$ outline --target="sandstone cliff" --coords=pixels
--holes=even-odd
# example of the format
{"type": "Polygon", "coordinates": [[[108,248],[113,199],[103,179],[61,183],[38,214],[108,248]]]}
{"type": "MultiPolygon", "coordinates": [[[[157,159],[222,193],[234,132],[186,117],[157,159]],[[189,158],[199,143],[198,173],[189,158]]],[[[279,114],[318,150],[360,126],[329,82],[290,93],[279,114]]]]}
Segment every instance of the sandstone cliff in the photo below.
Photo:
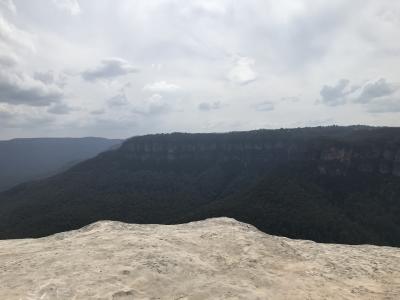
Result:
{"type": "Polygon", "coordinates": [[[252,165],[268,167],[272,165],[299,162],[315,163],[320,174],[345,175],[350,171],[386,174],[400,176],[400,131],[395,128],[333,127],[329,133],[329,128],[319,129],[300,129],[262,130],[246,132],[236,132],[224,134],[191,134],[175,133],[171,135],[150,135],[131,138],[123,145],[122,151],[126,160],[145,162],[150,161],[158,163],[180,161],[204,161],[202,163],[239,161],[247,165],[252,165]]]}
{"type": "Polygon", "coordinates": [[[320,244],[309,241],[295,240],[267,235],[246,224],[227,218],[219,218],[179,225],[138,225],[106,221],[98,222],[78,230],[54,235],[44,238],[0,241],[0,299],[192,299],[400,299],[400,249],[387,247],[320,244]]]}

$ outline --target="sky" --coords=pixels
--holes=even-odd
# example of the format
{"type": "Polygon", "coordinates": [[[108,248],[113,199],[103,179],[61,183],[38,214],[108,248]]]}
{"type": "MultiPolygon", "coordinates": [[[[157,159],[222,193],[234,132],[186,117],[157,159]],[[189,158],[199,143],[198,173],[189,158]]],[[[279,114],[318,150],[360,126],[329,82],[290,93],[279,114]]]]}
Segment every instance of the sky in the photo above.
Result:
{"type": "Polygon", "coordinates": [[[123,138],[150,133],[173,132],[217,132],[271,128],[361,124],[379,126],[400,126],[400,0],[282,0],[278,1],[260,0],[37,0],[0,0],[0,140],[22,137],[100,136],[114,138],[123,138]]]}

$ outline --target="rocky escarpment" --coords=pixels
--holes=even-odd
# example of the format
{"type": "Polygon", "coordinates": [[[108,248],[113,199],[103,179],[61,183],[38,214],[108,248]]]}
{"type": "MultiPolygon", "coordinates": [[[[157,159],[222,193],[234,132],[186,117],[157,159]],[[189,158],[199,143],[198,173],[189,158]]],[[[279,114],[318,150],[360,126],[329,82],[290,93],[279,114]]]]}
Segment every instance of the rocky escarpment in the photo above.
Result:
{"type": "Polygon", "coordinates": [[[353,126],[355,127],[342,127],[303,129],[262,130],[247,132],[237,132],[225,134],[187,134],[179,133],[164,135],[151,135],[132,138],[124,144],[121,151],[126,159],[131,161],[161,163],[185,162],[189,165],[194,162],[201,162],[201,165],[219,162],[225,162],[238,161],[247,166],[269,167],[286,163],[307,162],[314,163],[319,174],[340,175],[345,175],[353,170],[365,173],[375,173],[400,176],[400,129],[394,128],[374,128],[353,126]]]}
{"type": "Polygon", "coordinates": [[[400,128],[334,127],[276,130],[261,130],[215,134],[186,134],[180,133],[140,136],[129,139],[118,149],[105,152],[95,158],[82,162],[63,173],[45,180],[22,185],[0,194],[0,239],[39,237],[74,229],[103,219],[135,223],[175,224],[222,216],[231,217],[255,226],[266,233],[293,238],[308,239],[319,242],[353,244],[369,244],[392,246],[400,246],[400,178],[398,174],[400,135],[400,128]]]}
{"type": "Polygon", "coordinates": [[[319,244],[309,241],[295,240],[267,235],[246,224],[227,218],[219,218],[179,225],[138,225],[106,221],[98,222],[76,231],[57,234],[46,238],[0,241],[0,299],[20,299],[216,299],[400,299],[400,249],[365,245],[352,246],[329,244],[319,244]]]}

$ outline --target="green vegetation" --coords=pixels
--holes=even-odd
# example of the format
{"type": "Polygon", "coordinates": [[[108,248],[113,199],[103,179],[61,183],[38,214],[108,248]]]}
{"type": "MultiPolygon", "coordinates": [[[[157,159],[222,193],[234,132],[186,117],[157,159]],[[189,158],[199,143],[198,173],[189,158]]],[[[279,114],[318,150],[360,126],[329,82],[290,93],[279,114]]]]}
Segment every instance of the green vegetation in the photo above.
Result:
{"type": "Polygon", "coordinates": [[[36,237],[77,228],[95,221],[107,219],[136,223],[158,223],[171,224],[219,216],[228,216],[254,225],[267,233],[322,242],[400,246],[400,176],[400,128],[376,128],[361,126],[343,127],[333,126],[298,129],[264,130],[218,134],[173,134],[151,135],[131,138],[124,143],[121,148],[103,153],[97,157],[79,164],[64,173],[45,180],[21,185],[0,195],[0,238],[36,237]]]}

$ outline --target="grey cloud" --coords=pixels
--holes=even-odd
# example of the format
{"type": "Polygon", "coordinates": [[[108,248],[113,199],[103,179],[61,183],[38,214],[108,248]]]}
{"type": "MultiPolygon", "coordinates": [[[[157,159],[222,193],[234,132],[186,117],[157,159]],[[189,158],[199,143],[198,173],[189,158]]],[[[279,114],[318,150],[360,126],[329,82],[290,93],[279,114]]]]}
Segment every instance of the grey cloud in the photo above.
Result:
{"type": "Polygon", "coordinates": [[[29,116],[22,120],[20,124],[17,125],[17,127],[25,127],[30,128],[47,126],[51,124],[55,121],[52,117],[44,116],[29,116]]]}
{"type": "Polygon", "coordinates": [[[118,58],[109,58],[107,59],[103,59],[98,67],[91,69],[85,71],[81,74],[84,79],[88,81],[93,81],[99,79],[111,79],[117,77],[126,75],[131,73],[135,73],[139,71],[139,70],[125,60],[118,58]]]}
{"type": "Polygon", "coordinates": [[[79,109],[70,106],[64,103],[57,103],[52,105],[46,110],[50,113],[60,115],[65,115],[77,110],[79,109]]]}
{"type": "Polygon", "coordinates": [[[16,66],[17,65],[17,61],[16,57],[12,56],[13,55],[8,55],[0,54],[0,66],[4,68],[11,68],[16,66]]]}
{"type": "Polygon", "coordinates": [[[47,85],[49,85],[53,84],[60,88],[64,88],[66,86],[68,79],[68,74],[64,72],[58,73],[56,74],[54,71],[50,70],[49,71],[41,72],[35,72],[33,76],[34,79],[42,82],[47,85]]]}
{"type": "Polygon", "coordinates": [[[346,89],[348,88],[350,81],[347,79],[342,79],[338,81],[338,82],[335,86],[331,86],[325,85],[321,88],[320,94],[322,98],[322,103],[329,106],[334,106],[341,105],[346,103],[346,97],[349,93],[346,89]]]}
{"type": "Polygon", "coordinates": [[[105,113],[105,110],[103,109],[96,109],[98,110],[94,110],[90,112],[90,114],[95,115],[101,115],[105,113]]]}
{"type": "Polygon", "coordinates": [[[42,82],[46,84],[50,84],[54,83],[55,79],[54,72],[52,71],[49,71],[45,72],[35,72],[33,78],[42,82]]]}
{"type": "Polygon", "coordinates": [[[366,84],[363,88],[361,93],[358,98],[357,101],[361,103],[367,103],[374,99],[386,96],[392,95],[398,88],[399,87],[396,87],[392,84],[388,83],[385,79],[381,78],[375,82],[371,82],[366,84]]]}
{"type": "Polygon", "coordinates": [[[12,119],[12,114],[7,111],[1,111],[0,109],[0,120],[4,122],[4,121],[12,119]]]}
{"type": "Polygon", "coordinates": [[[321,102],[327,105],[332,106],[353,102],[354,103],[362,104],[367,112],[375,113],[396,112],[400,111],[400,95],[396,93],[399,90],[400,86],[389,82],[386,79],[382,78],[375,81],[370,81],[363,85],[349,86],[350,82],[349,80],[345,79],[340,80],[335,86],[328,86],[326,85],[322,88],[321,93],[322,98],[321,102]]]}
{"type": "Polygon", "coordinates": [[[217,101],[213,102],[203,102],[198,105],[198,109],[202,111],[207,111],[221,109],[222,107],[222,105],[220,101],[217,101]]]}
{"type": "Polygon", "coordinates": [[[124,92],[113,97],[108,100],[108,105],[112,107],[124,106],[129,104],[129,102],[124,92]]]}
{"type": "MultiPolygon", "coordinates": [[[[53,85],[45,83],[32,77],[25,69],[25,65],[20,62],[25,60],[21,53],[31,53],[30,51],[26,52],[26,49],[33,50],[35,49],[33,42],[33,35],[26,31],[20,29],[12,24],[0,14],[0,51],[8,54],[0,54],[0,103],[7,103],[13,105],[45,106],[58,101],[63,97],[63,93],[61,89],[53,85]]],[[[8,6],[13,1],[6,1],[8,6]]]]}
{"type": "Polygon", "coordinates": [[[361,103],[365,106],[367,111],[371,113],[389,113],[400,112],[400,94],[398,91],[400,90],[400,86],[390,82],[383,78],[382,78],[374,82],[370,82],[365,85],[362,89],[360,94],[356,100],[357,103],[361,103]]]}
{"type": "Polygon", "coordinates": [[[57,102],[63,97],[62,91],[57,87],[51,85],[47,85],[42,82],[38,81],[26,74],[13,72],[0,72],[0,102],[16,105],[21,105],[21,104],[33,106],[46,106],[52,103],[57,102]]]}
{"type": "Polygon", "coordinates": [[[367,107],[367,111],[371,113],[393,113],[400,112],[400,95],[399,97],[392,99],[387,99],[373,103],[370,103],[367,107]]]}
{"type": "Polygon", "coordinates": [[[265,101],[263,102],[258,103],[254,106],[255,110],[260,111],[271,111],[275,109],[275,104],[269,101],[265,101]]]}
{"type": "Polygon", "coordinates": [[[50,117],[41,115],[33,115],[29,113],[14,113],[7,111],[0,111],[0,128],[35,128],[48,125],[52,123],[54,119],[50,117]]]}

